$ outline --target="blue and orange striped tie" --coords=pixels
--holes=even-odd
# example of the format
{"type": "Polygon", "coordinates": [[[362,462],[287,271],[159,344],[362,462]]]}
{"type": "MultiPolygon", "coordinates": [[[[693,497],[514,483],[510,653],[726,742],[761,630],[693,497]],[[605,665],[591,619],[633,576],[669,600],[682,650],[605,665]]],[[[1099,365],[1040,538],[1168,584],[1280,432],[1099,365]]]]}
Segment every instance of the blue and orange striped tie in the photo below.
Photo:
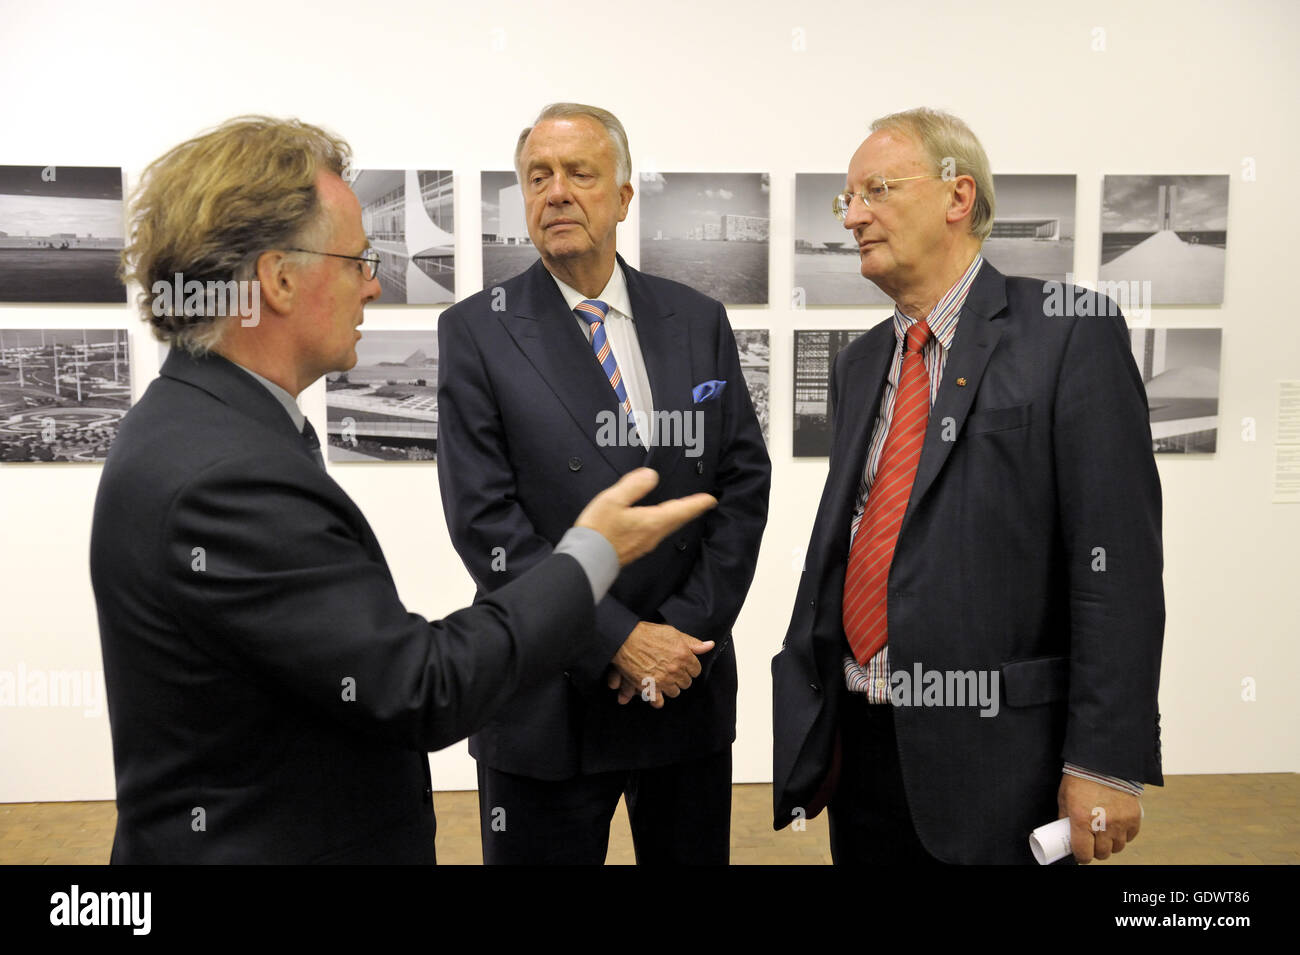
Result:
{"type": "Polygon", "coordinates": [[[583,300],[574,309],[576,315],[590,325],[592,333],[591,342],[594,353],[616,394],[628,422],[630,435],[636,431],[636,424],[632,412],[632,407],[614,355],[608,341],[604,323],[609,307],[607,303],[599,300],[583,300]]]}

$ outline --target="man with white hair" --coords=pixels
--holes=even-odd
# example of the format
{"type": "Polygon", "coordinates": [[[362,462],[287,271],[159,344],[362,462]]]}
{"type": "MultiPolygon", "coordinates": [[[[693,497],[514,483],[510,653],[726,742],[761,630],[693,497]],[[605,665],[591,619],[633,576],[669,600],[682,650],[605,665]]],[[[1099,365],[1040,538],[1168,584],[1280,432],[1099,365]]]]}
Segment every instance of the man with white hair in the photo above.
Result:
{"type": "Polygon", "coordinates": [[[621,795],[626,799],[638,863],[727,863],[729,856],[732,742],[735,736],[736,662],[730,634],[752,579],[767,512],[770,465],[723,305],[680,284],[632,270],[616,252],[616,230],[634,193],[626,133],[616,116],[597,107],[562,102],[548,107],[517,140],[516,157],[529,233],[541,259],[523,273],[446,310],[439,318],[440,489],[453,542],[484,597],[546,557],[590,490],[642,465],[660,473],[658,494],[712,493],[719,507],[673,536],[620,579],[597,607],[593,634],[600,651],[515,699],[469,743],[479,767],[480,822],[486,863],[603,863],[610,823],[621,795]]]}
{"type": "Polygon", "coordinates": [[[777,829],[829,808],[832,855],[837,863],[1032,862],[1027,836],[1037,826],[1069,816],[1074,858],[1084,862],[1120,851],[1139,831],[1142,782],[1161,783],[1157,693],[1164,620],[1160,487],[1152,453],[1145,392],[1133,360],[1123,317],[1110,300],[1081,289],[1064,289],[1087,306],[1060,314],[1061,288],[999,273],[980,253],[993,225],[994,194],[987,156],[969,127],[952,115],[920,108],[879,119],[850,161],[845,192],[834,197],[833,210],[857,241],[862,274],[895,300],[894,314],[839,353],[831,373],[832,445],[828,472],[786,641],[774,661],[774,824],[777,829]]]}

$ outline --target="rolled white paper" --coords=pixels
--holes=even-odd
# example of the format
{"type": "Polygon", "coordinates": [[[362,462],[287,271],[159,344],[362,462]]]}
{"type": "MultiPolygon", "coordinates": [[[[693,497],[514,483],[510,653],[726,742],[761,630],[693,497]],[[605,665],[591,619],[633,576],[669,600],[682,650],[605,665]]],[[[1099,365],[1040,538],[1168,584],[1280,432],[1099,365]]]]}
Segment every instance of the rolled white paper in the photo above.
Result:
{"type": "Polygon", "coordinates": [[[1030,835],[1029,842],[1031,851],[1036,861],[1041,865],[1051,864],[1071,853],[1070,819],[1066,817],[1036,828],[1030,835]]]}

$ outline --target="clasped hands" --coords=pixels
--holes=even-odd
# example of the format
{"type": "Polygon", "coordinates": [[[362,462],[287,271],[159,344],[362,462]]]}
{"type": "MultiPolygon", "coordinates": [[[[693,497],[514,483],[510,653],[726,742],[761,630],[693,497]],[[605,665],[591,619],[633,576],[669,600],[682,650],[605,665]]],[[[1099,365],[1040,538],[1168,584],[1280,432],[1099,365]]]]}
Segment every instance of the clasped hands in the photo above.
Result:
{"type": "Polygon", "coordinates": [[[639,695],[657,709],[663,707],[666,698],[674,698],[689,687],[703,669],[698,657],[714,648],[714,641],[701,641],[668,625],[643,621],[637,625],[612,660],[607,672],[607,687],[618,692],[618,702],[624,705],[639,695]]]}

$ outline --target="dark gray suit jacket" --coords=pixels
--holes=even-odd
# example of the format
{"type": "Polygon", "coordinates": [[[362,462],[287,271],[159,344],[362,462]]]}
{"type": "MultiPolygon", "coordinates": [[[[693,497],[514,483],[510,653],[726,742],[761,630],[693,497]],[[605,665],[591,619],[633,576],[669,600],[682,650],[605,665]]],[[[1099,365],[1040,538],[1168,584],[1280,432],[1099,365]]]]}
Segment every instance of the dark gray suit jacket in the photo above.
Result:
{"type": "MultiPolygon", "coordinates": [[[[985,261],[963,306],[896,547],[888,584],[890,670],[986,671],[999,677],[998,715],[982,717],[977,706],[897,706],[894,711],[902,773],[916,831],[928,851],[942,860],[967,863],[1029,861],[1027,834],[1057,816],[1056,796],[1063,760],[1117,777],[1161,783],[1157,696],[1164,619],[1160,487],[1152,450],[1146,398],[1122,316],[1109,300],[1069,286],[1069,293],[1112,308],[1111,317],[1051,317],[1042,281],[1004,276],[985,261]]],[[[831,377],[833,432],[830,464],[787,637],[774,663],[774,825],[819,811],[833,787],[838,714],[846,693],[841,661],[847,647],[840,618],[852,509],[896,339],[892,322],[886,320],[839,353],[831,377]]]]}
{"type": "Polygon", "coordinates": [[[283,407],[260,383],[220,356],[196,360],[175,348],[139,403],[127,414],[105,464],[96,501],[91,543],[91,574],[97,601],[115,760],[118,814],[113,863],[434,862],[435,823],[426,751],[445,747],[479,728],[513,692],[559,672],[564,663],[589,651],[593,608],[589,581],[575,559],[559,554],[476,606],[433,623],[404,609],[372,529],[347,495],[314,461],[283,407]]]}

